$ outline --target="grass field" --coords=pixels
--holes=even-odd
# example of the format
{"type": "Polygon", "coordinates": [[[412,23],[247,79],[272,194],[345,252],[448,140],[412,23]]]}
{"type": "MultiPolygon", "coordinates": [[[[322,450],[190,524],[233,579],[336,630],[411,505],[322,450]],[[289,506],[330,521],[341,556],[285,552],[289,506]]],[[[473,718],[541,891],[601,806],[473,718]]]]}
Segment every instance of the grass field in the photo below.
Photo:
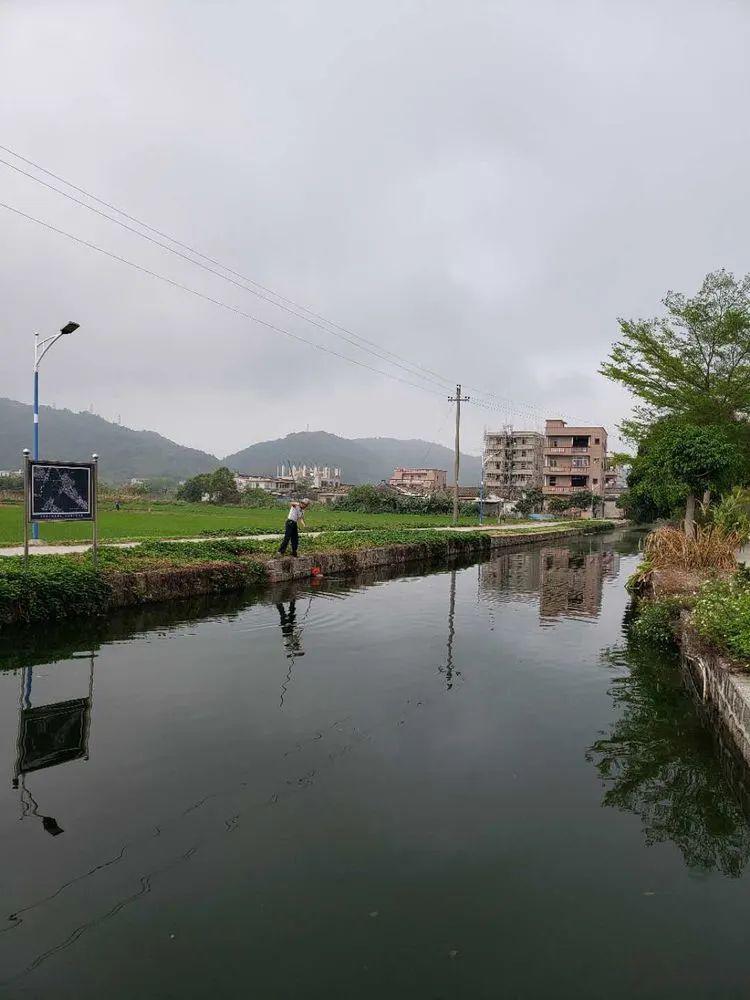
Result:
{"type": "MultiPolygon", "coordinates": [[[[116,540],[197,537],[204,533],[220,531],[241,534],[279,533],[283,531],[286,509],[259,509],[236,507],[222,507],[204,504],[150,504],[138,501],[123,505],[121,510],[115,511],[111,503],[101,503],[99,510],[99,535],[101,540],[116,540]]],[[[446,526],[452,522],[448,515],[363,514],[331,511],[324,507],[312,506],[305,519],[308,530],[391,529],[446,526]]],[[[20,544],[23,540],[23,517],[21,504],[0,504],[0,545],[20,544]]],[[[40,539],[48,542],[90,540],[92,531],[89,523],[40,524],[40,539]]],[[[477,518],[462,518],[460,523],[466,525],[477,524],[477,518]]]]}

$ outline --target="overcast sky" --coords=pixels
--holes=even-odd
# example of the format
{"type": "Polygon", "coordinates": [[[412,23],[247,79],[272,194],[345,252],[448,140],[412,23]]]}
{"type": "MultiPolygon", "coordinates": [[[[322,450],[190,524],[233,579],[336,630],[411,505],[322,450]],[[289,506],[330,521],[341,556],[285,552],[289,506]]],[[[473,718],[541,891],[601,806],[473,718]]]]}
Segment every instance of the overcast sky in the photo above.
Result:
{"type": "MultiPolygon", "coordinates": [[[[617,333],[616,316],[653,315],[667,289],[694,291],[707,271],[722,266],[744,273],[748,268],[750,141],[748,130],[750,3],[725,0],[583,0],[299,2],[152,0],[0,0],[0,143],[253,279],[440,376],[513,400],[516,411],[464,408],[463,445],[478,453],[483,425],[531,424],[543,414],[614,426],[630,408],[629,398],[595,373],[617,333]]],[[[42,367],[42,402],[95,412],[221,455],[307,426],[349,436],[382,435],[452,441],[451,411],[441,386],[423,392],[321,352],[134,270],[0,209],[0,395],[30,400],[33,329],[51,333],[69,318],[82,323],[79,333],[55,346],[42,367]]],[[[0,200],[141,265],[340,353],[412,381],[421,381],[119,228],[0,164],[0,200]]]]}

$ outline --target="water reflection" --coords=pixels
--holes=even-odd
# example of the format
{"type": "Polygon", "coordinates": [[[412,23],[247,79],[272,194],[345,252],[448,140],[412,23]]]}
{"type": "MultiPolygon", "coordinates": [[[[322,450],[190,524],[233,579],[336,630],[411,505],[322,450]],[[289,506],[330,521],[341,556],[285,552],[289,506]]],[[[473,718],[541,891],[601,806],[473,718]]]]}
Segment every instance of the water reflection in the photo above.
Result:
{"type": "Polygon", "coordinates": [[[454,567],[450,572],[449,598],[447,624],[446,659],[445,663],[438,668],[440,673],[445,674],[446,690],[450,691],[453,687],[454,673],[459,676],[461,671],[454,669],[454,658],[453,649],[455,637],[456,572],[454,567]]]}
{"type": "MultiPolygon", "coordinates": [[[[504,552],[463,572],[464,563],[408,573],[383,570],[352,580],[325,580],[315,592],[305,584],[127,611],[111,619],[66,624],[0,644],[15,672],[4,672],[6,752],[4,854],[18,863],[6,866],[0,927],[0,976],[24,987],[24,995],[131,996],[151,996],[168,976],[176,991],[232,993],[225,969],[253,975],[261,996],[328,995],[369,997],[398,995],[392,980],[366,984],[359,971],[392,955],[400,983],[438,954],[434,982],[417,984],[414,997],[443,996],[447,961],[456,976],[474,971],[453,994],[494,996],[498,963],[511,978],[508,995],[547,995],[551,983],[530,985],[541,935],[559,948],[546,959],[548,969],[592,968],[593,991],[632,995],[641,970],[624,982],[617,941],[632,939],[638,960],[668,918],[680,970],[686,960],[684,936],[696,930],[683,900],[698,885],[673,851],[671,910],[634,909],[660,858],[647,845],[675,841],[690,867],[739,877],[750,855],[747,825],[671,660],[620,641],[624,588],[604,585],[620,571],[616,537],[504,552]],[[95,660],[89,652],[89,692],[79,654],[99,647],[94,754],[89,765],[63,766],[89,755],[95,660]],[[353,956],[351,969],[332,979],[342,954],[353,956]],[[509,918],[497,898],[517,900],[509,918]],[[613,842],[625,848],[613,866],[613,842]],[[17,786],[9,787],[14,751],[17,786]],[[594,764],[604,784],[604,811],[594,764]],[[606,925],[589,917],[607,911],[606,925]]],[[[710,886],[717,912],[743,896],[717,880],[710,886]]],[[[727,965],[711,942],[686,954],[727,965]]],[[[569,982],[557,992],[579,996],[569,982]]]]}
{"type": "Polygon", "coordinates": [[[620,555],[613,546],[591,541],[589,551],[569,546],[543,547],[539,549],[502,553],[483,565],[480,574],[480,593],[489,600],[502,601],[538,598],[540,619],[548,625],[561,618],[597,618],[601,609],[604,580],[616,578],[619,573],[620,555]]]}
{"type": "Polygon", "coordinates": [[[93,704],[94,666],[94,653],[90,657],[88,696],[34,706],[32,702],[33,680],[33,666],[26,666],[19,671],[20,683],[16,756],[13,773],[12,786],[20,791],[21,819],[40,818],[44,830],[52,836],[57,836],[64,832],[55,817],[41,814],[39,804],[29,786],[27,776],[32,773],[56,767],[72,761],[89,759],[89,742],[93,704]]]}
{"type": "Polygon", "coordinates": [[[628,672],[615,678],[609,691],[621,714],[608,734],[592,743],[586,758],[594,763],[605,785],[603,805],[632,813],[641,818],[647,845],[671,841],[678,847],[688,867],[739,877],[750,859],[750,831],[737,794],[728,781],[709,731],[701,723],[692,700],[683,683],[677,655],[627,640],[625,644],[603,650],[603,662],[628,672]]]}

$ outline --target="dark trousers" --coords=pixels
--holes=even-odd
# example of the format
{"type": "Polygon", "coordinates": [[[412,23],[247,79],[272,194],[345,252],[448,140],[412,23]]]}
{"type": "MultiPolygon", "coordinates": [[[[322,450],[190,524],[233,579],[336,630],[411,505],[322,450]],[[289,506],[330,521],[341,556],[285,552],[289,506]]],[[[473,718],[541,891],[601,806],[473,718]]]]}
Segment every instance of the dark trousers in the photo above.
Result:
{"type": "Polygon", "coordinates": [[[296,557],[299,540],[298,523],[288,518],[285,525],[285,531],[283,540],[279,550],[280,554],[285,554],[288,544],[291,542],[292,555],[296,557]]]}

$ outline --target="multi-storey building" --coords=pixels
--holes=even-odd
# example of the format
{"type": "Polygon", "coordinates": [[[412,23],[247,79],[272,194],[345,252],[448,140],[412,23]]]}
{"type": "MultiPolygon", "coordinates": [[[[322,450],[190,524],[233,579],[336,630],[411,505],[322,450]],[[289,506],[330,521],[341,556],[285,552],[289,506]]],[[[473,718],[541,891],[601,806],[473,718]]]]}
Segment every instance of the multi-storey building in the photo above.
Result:
{"type": "Polygon", "coordinates": [[[484,442],[484,479],[487,493],[506,498],[518,497],[524,490],[542,485],[544,436],[537,432],[506,427],[501,431],[485,431],[484,442]]]}
{"type": "Polygon", "coordinates": [[[546,420],[544,448],[544,476],[543,491],[546,497],[565,496],[580,491],[588,491],[598,496],[604,496],[607,446],[607,432],[602,426],[568,426],[563,419],[546,420]]]}
{"type": "Polygon", "coordinates": [[[425,468],[420,469],[396,468],[389,480],[389,485],[395,488],[405,490],[411,490],[422,493],[430,493],[446,490],[447,474],[445,470],[425,468]]]}

